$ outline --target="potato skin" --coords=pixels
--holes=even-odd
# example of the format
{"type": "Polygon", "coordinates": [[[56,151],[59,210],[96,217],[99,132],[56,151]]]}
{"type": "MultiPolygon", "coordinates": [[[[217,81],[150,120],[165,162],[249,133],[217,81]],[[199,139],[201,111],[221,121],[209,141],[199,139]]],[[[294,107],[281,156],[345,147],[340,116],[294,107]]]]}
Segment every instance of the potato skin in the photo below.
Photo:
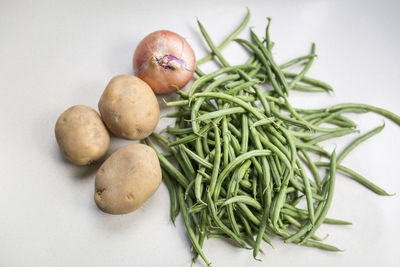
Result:
{"type": "Polygon", "coordinates": [[[129,75],[118,75],[111,79],[100,99],[98,106],[103,119],[106,125],[111,132],[117,136],[132,140],[138,140],[143,139],[150,135],[157,125],[160,113],[157,99],[149,85],[137,77],[129,75]]]}
{"type": "Polygon", "coordinates": [[[111,155],[102,165],[97,172],[95,182],[95,191],[94,198],[97,205],[103,212],[114,214],[125,214],[134,211],[144,204],[156,191],[161,183],[162,177],[159,161],[156,154],[152,148],[143,144],[133,144],[118,150],[111,155]]]}
{"type": "Polygon", "coordinates": [[[90,107],[82,105],[75,105],[63,112],[59,117],[55,126],[55,133],[56,139],[62,153],[66,159],[72,163],[79,165],[88,165],[103,158],[107,153],[110,142],[110,137],[108,132],[100,117],[96,111],[90,107]]]}

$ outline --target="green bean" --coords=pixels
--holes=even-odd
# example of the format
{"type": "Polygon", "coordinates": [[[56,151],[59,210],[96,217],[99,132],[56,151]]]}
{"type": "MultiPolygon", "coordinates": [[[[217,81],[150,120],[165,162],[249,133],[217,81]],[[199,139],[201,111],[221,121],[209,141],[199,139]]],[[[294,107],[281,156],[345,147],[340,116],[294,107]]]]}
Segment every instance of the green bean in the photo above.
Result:
{"type": "Polygon", "coordinates": [[[179,153],[182,159],[183,163],[182,168],[187,177],[190,177],[190,180],[193,180],[195,177],[195,171],[193,166],[186,152],[181,145],[179,148],[179,153]]]}
{"type": "MultiPolygon", "coordinates": [[[[284,208],[282,208],[282,213],[286,214],[299,219],[304,220],[308,219],[308,211],[306,210],[300,209],[293,206],[287,203],[285,203],[284,206],[284,208]]],[[[325,218],[323,222],[327,224],[344,225],[350,225],[353,223],[346,221],[337,219],[329,218],[325,218]]]]}
{"type": "Polygon", "coordinates": [[[270,165],[271,173],[273,179],[277,188],[280,188],[281,186],[281,174],[278,168],[278,166],[273,158],[271,157],[269,161],[268,161],[270,165]]]}
{"type": "Polygon", "coordinates": [[[284,75],[280,69],[275,62],[270,52],[270,51],[263,46],[261,42],[258,38],[256,34],[251,30],[250,31],[251,37],[252,39],[257,45],[266,59],[267,59],[270,65],[272,70],[278,79],[282,86],[285,92],[288,93],[289,89],[289,84],[288,86],[287,81],[284,75]]]}
{"type": "Polygon", "coordinates": [[[202,70],[201,71],[197,65],[196,65],[195,69],[195,73],[197,74],[199,78],[202,77],[206,75],[202,70]]]}
{"type": "MultiPolygon", "coordinates": [[[[196,120],[197,113],[198,113],[201,106],[205,100],[204,98],[200,98],[195,101],[195,102],[190,113],[192,124],[193,132],[196,133],[199,131],[199,126],[197,121],[196,120]]],[[[228,81],[238,79],[240,76],[237,74],[233,75],[228,75],[213,82],[206,87],[203,91],[204,92],[210,92],[214,90],[215,88],[228,81]]],[[[191,97],[192,99],[192,94],[191,97]]]]}
{"type": "MultiPolygon", "coordinates": [[[[301,245],[318,248],[330,251],[336,252],[340,252],[341,250],[334,246],[320,242],[316,241],[309,240],[305,240],[301,245]]],[[[291,234],[283,230],[281,230],[280,233],[283,237],[287,237],[291,234]]]]}
{"type": "Polygon", "coordinates": [[[292,115],[294,117],[305,124],[309,129],[322,132],[334,132],[339,131],[344,129],[342,128],[328,128],[320,127],[310,123],[302,118],[297,112],[290,104],[288,101],[288,100],[284,95],[285,105],[285,106],[292,115]]]}
{"type": "Polygon", "coordinates": [[[178,196],[178,200],[180,207],[181,212],[185,227],[188,234],[190,240],[194,249],[201,257],[207,265],[208,266],[212,265],[211,264],[207,259],[204,254],[199,243],[198,242],[194,231],[190,224],[189,218],[187,213],[187,209],[185,203],[182,187],[178,185],[177,192],[178,196]]]}
{"type": "Polygon", "coordinates": [[[317,145],[312,145],[302,142],[295,140],[295,144],[297,148],[301,149],[310,150],[315,152],[325,157],[329,158],[330,155],[331,154],[319,146],[317,145]]]}
{"type": "MultiPolygon", "coordinates": [[[[373,183],[359,174],[349,168],[342,165],[337,165],[337,169],[344,172],[350,176],[353,179],[366,187],[377,194],[385,196],[392,196],[383,189],[373,183]]],[[[320,166],[329,167],[329,163],[321,162],[315,162],[315,166],[320,166]]]]}
{"type": "Polygon", "coordinates": [[[209,146],[207,141],[208,139],[208,132],[206,132],[201,138],[203,149],[203,150],[205,154],[209,154],[210,151],[209,146]]]}
{"type": "Polygon", "coordinates": [[[194,179],[195,184],[194,187],[194,191],[197,202],[203,202],[201,195],[202,195],[202,189],[203,175],[202,170],[203,172],[205,168],[203,167],[201,167],[196,176],[195,181],[194,179]]]}
{"type": "Polygon", "coordinates": [[[293,137],[304,138],[310,138],[315,136],[315,132],[310,131],[308,132],[299,131],[288,129],[287,130],[293,137]]]}
{"type": "Polygon", "coordinates": [[[215,200],[217,200],[221,189],[222,184],[227,175],[241,162],[253,157],[262,156],[266,156],[271,154],[271,150],[253,150],[239,156],[234,160],[227,165],[221,172],[218,178],[215,188],[214,196],[215,200]]]}
{"type": "Polygon", "coordinates": [[[347,127],[356,128],[357,126],[353,121],[348,118],[343,116],[344,115],[339,115],[334,119],[329,122],[338,126],[343,127],[347,127]],[[341,123],[341,125],[338,124],[339,120],[341,123]]]}
{"type": "Polygon", "coordinates": [[[352,223],[347,221],[336,219],[329,218],[325,218],[324,221],[325,224],[341,225],[352,225],[352,223]]]}
{"type": "Polygon", "coordinates": [[[228,235],[241,247],[246,248],[246,246],[244,242],[233,232],[227,227],[225,226],[217,215],[217,214],[213,200],[212,200],[210,192],[208,192],[207,197],[208,208],[211,216],[214,221],[221,230],[222,230],[228,235]]]}
{"type": "Polygon", "coordinates": [[[229,161],[228,154],[229,156],[229,133],[228,129],[227,120],[225,116],[223,116],[222,119],[222,130],[223,148],[223,165],[224,167],[228,165],[229,161]]]}
{"type": "Polygon", "coordinates": [[[257,218],[246,205],[242,203],[239,203],[237,204],[240,210],[246,218],[247,217],[250,221],[251,222],[255,224],[258,225],[260,224],[260,219],[257,218]]]}
{"type": "Polygon", "coordinates": [[[333,198],[333,194],[335,185],[336,169],[336,151],[334,150],[331,156],[329,178],[330,176],[329,184],[329,188],[327,196],[327,199],[321,213],[315,222],[313,227],[312,228],[306,235],[302,240],[306,240],[313,235],[318,228],[323,222],[327,214],[333,198]]]}
{"type": "Polygon", "coordinates": [[[256,200],[255,199],[248,196],[235,196],[225,200],[225,201],[222,205],[224,206],[238,202],[243,203],[247,205],[249,205],[253,207],[257,210],[261,210],[262,208],[261,204],[256,200]]]}
{"type": "Polygon", "coordinates": [[[209,190],[211,194],[213,194],[215,189],[219,172],[221,159],[221,143],[220,139],[219,130],[217,126],[215,125],[213,126],[215,133],[215,149],[214,164],[213,168],[212,173],[209,190]]]}
{"type": "Polygon", "coordinates": [[[191,134],[182,138],[180,138],[175,141],[168,144],[171,147],[176,146],[180,144],[183,144],[188,143],[194,141],[198,138],[199,138],[204,134],[210,130],[212,126],[209,124],[202,128],[201,128],[197,134],[191,134]]]}
{"type": "Polygon", "coordinates": [[[242,132],[241,153],[246,153],[248,150],[249,132],[248,124],[249,124],[247,115],[243,114],[242,117],[242,132]]]}
{"type": "Polygon", "coordinates": [[[170,214],[171,220],[175,226],[176,209],[175,211],[175,192],[173,184],[171,181],[169,176],[166,171],[163,168],[161,169],[162,173],[162,177],[167,187],[169,193],[170,199],[170,214]]]}
{"type": "MultiPolygon", "coordinates": [[[[206,220],[207,214],[204,209],[203,211],[202,209],[200,216],[200,226],[199,237],[198,241],[200,248],[202,248],[204,243],[204,241],[206,234],[207,218],[206,220]]],[[[192,260],[192,262],[194,262],[198,259],[197,258],[199,255],[197,252],[195,256],[192,260]]]]}
{"type": "Polygon", "coordinates": [[[282,69],[288,68],[302,61],[311,59],[316,57],[316,54],[309,54],[307,55],[295,58],[283,64],[279,65],[279,68],[282,69]]]}
{"type": "Polygon", "coordinates": [[[237,156],[238,155],[241,153],[241,147],[239,142],[237,138],[230,132],[229,131],[230,136],[231,144],[237,156]]]}
{"type": "MultiPolygon", "coordinates": [[[[288,215],[284,214],[283,217],[283,218],[287,220],[293,225],[298,228],[301,228],[301,223],[294,218],[288,215]]],[[[322,241],[321,239],[314,235],[312,235],[311,238],[317,241],[322,241]]]]}
{"type": "Polygon", "coordinates": [[[153,148],[157,155],[160,161],[160,162],[169,174],[175,178],[184,188],[188,188],[187,187],[189,183],[185,176],[174,167],[165,157],[158,152],[149,139],[150,138],[146,138],[144,139],[146,143],[146,144],[153,148]]]}
{"type": "Polygon", "coordinates": [[[346,108],[358,108],[363,109],[380,114],[396,123],[400,126],[400,116],[397,115],[389,111],[382,108],[377,107],[370,105],[354,103],[342,103],[344,104],[339,104],[331,107],[327,109],[328,112],[346,108]]]}
{"type": "Polygon", "coordinates": [[[310,169],[312,174],[313,174],[316,184],[319,187],[317,188],[321,188],[321,181],[320,176],[316,168],[316,166],[307,153],[304,149],[300,149],[300,151],[305,158],[310,169]]]}
{"type": "MultiPolygon", "coordinates": [[[[230,34],[218,47],[219,51],[220,50],[227,46],[226,45],[234,39],[246,26],[247,25],[250,18],[250,12],[248,8],[247,10],[247,14],[244,19],[241,23],[235,30],[235,31],[230,34]]],[[[213,58],[213,53],[210,54],[197,61],[196,64],[199,65],[204,63],[213,58]]]]}
{"type": "MultiPolygon", "coordinates": [[[[308,222],[301,227],[297,232],[291,235],[283,242],[288,243],[295,241],[296,242],[305,234],[312,229],[313,225],[307,214],[307,216],[308,222]]],[[[317,207],[315,211],[315,216],[318,218],[324,207],[326,201],[325,198],[322,200],[321,200],[317,207]]],[[[328,191],[328,186],[325,186],[323,189],[323,193],[324,197],[327,193],[328,191]]]]}
{"type": "MultiPolygon", "coordinates": [[[[300,73],[294,77],[292,81],[289,83],[288,88],[290,89],[294,87],[302,78],[307,72],[311,66],[315,57],[311,57],[308,61],[306,65],[300,73]]],[[[315,43],[313,43],[312,46],[311,51],[311,55],[315,55],[315,43]]]]}
{"type": "Polygon", "coordinates": [[[259,81],[252,80],[250,81],[244,82],[244,84],[241,80],[240,83],[238,85],[227,91],[226,92],[226,93],[231,95],[235,95],[242,90],[246,89],[252,86],[257,84],[258,82],[259,81]]]}
{"type": "Polygon", "coordinates": [[[182,111],[180,111],[167,114],[162,117],[171,118],[178,118],[188,116],[190,116],[190,111],[186,110],[182,111]]]}
{"type": "Polygon", "coordinates": [[[161,155],[167,158],[168,157],[172,157],[173,155],[173,153],[171,152],[163,152],[159,154],[161,154],[161,155]]]}
{"type": "Polygon", "coordinates": [[[316,125],[321,125],[322,123],[329,122],[333,119],[344,113],[350,113],[348,112],[359,113],[364,113],[368,112],[364,109],[357,109],[351,108],[347,108],[345,109],[341,109],[334,112],[330,114],[327,111],[325,114],[330,116],[327,116],[321,119],[314,123],[316,125]]]}
{"type": "Polygon", "coordinates": [[[212,169],[213,167],[213,165],[205,159],[201,158],[200,156],[189,149],[185,147],[186,146],[182,144],[178,146],[183,149],[190,158],[195,161],[199,164],[207,168],[212,169]]]}
{"type": "Polygon", "coordinates": [[[266,116],[259,112],[259,110],[249,105],[245,102],[233,96],[222,93],[206,92],[202,92],[204,93],[197,93],[193,95],[193,98],[202,97],[212,97],[221,99],[235,103],[254,115],[257,119],[262,119],[266,116]]]}
{"type": "Polygon", "coordinates": [[[238,216],[243,225],[243,227],[249,237],[252,237],[253,235],[253,233],[250,225],[246,218],[240,213],[237,213],[238,216]]]}
{"type": "Polygon", "coordinates": [[[167,107],[179,107],[188,105],[188,100],[182,100],[167,102],[164,98],[162,99],[164,103],[167,107]]]}
{"type": "Polygon", "coordinates": [[[227,208],[228,217],[231,227],[233,231],[237,236],[241,236],[240,232],[239,227],[236,221],[232,205],[229,205],[225,208],[227,208]]]}
{"type": "Polygon", "coordinates": [[[250,69],[255,67],[247,63],[247,65],[241,65],[226,67],[219,69],[196,80],[191,86],[189,90],[189,99],[195,94],[196,90],[200,88],[200,86],[209,81],[223,74],[235,71],[239,69],[250,69]]]}
{"type": "MultiPolygon", "coordinates": [[[[200,232],[200,223],[198,215],[192,213],[191,215],[190,213],[191,221],[195,228],[195,233],[200,232]]],[[[190,195],[185,193],[185,199],[187,203],[188,207],[190,207],[194,205],[193,200],[191,197],[186,197],[190,195]]]]}
{"type": "Polygon", "coordinates": [[[241,138],[241,131],[236,128],[232,123],[228,122],[228,127],[229,131],[233,134],[238,138],[241,138]]]}
{"type": "MultiPolygon", "coordinates": [[[[167,107],[186,107],[190,104],[188,99],[180,100],[176,101],[168,102],[164,99],[163,100],[164,102],[167,107]]],[[[201,109],[206,111],[211,112],[215,111],[215,107],[212,105],[208,103],[202,103],[201,107],[200,107],[201,109]]]]}
{"type": "MultiPolygon", "coordinates": [[[[309,77],[304,76],[299,80],[302,82],[322,88],[326,89],[328,91],[333,91],[333,89],[330,85],[326,83],[309,77]]],[[[297,76],[297,74],[288,72],[283,72],[284,76],[289,78],[293,78],[297,76]]]]}
{"type": "Polygon", "coordinates": [[[201,24],[199,20],[197,20],[198,25],[203,36],[210,48],[212,52],[218,59],[222,64],[223,66],[228,67],[229,65],[229,64],[224,58],[221,54],[217,47],[215,46],[210,37],[206,31],[203,25],[201,24]]]}
{"type": "MultiPolygon", "coordinates": [[[[237,113],[244,113],[245,111],[246,110],[240,107],[232,107],[234,108],[229,108],[220,110],[213,112],[207,113],[196,118],[197,121],[203,121],[213,119],[218,117],[232,114],[237,113]]],[[[191,130],[193,129],[191,128],[190,128],[191,130]]]]}
{"type": "Polygon", "coordinates": [[[344,158],[349,153],[361,143],[373,136],[377,134],[382,131],[385,126],[384,123],[383,125],[376,128],[370,131],[356,139],[351,143],[338,155],[337,161],[340,165],[341,162],[344,158]]]}
{"type": "Polygon", "coordinates": [[[272,224],[275,228],[277,228],[278,216],[280,215],[280,211],[286,198],[287,188],[289,184],[289,180],[292,178],[289,176],[293,175],[291,170],[287,169],[286,169],[282,183],[279,189],[279,191],[275,199],[274,206],[273,204],[273,209],[270,213],[270,217],[272,224]]]}
{"type": "Polygon", "coordinates": [[[290,89],[305,92],[329,92],[331,91],[327,90],[324,88],[316,86],[310,86],[298,84],[296,84],[290,89]]]}
{"type": "Polygon", "coordinates": [[[186,189],[185,188],[184,196],[185,194],[185,199],[187,199],[190,193],[190,191],[195,185],[196,179],[194,179],[190,181],[186,189]]]}
{"type": "MultiPolygon", "coordinates": [[[[256,85],[253,85],[252,87],[256,93],[256,94],[260,101],[263,107],[266,114],[269,115],[270,115],[270,107],[269,103],[261,91],[260,87],[256,85]]],[[[238,73],[247,81],[251,81],[251,77],[243,71],[242,70],[238,70],[238,73]]]]}
{"type": "Polygon", "coordinates": [[[314,224],[315,219],[314,214],[314,209],[312,201],[312,194],[308,178],[306,176],[305,172],[299,159],[296,153],[296,162],[298,167],[300,171],[301,176],[304,185],[306,198],[308,211],[309,213],[309,218],[312,224],[314,224]]]}
{"type": "Polygon", "coordinates": [[[273,103],[271,103],[271,110],[272,112],[275,116],[283,121],[288,124],[300,127],[307,129],[309,128],[307,124],[303,122],[296,119],[294,119],[288,116],[286,116],[282,114],[275,108],[274,107],[273,103]]]}
{"type": "Polygon", "coordinates": [[[249,174],[249,169],[252,163],[251,160],[246,160],[238,170],[238,174],[236,178],[236,181],[232,180],[235,182],[236,188],[232,189],[234,190],[233,195],[237,195],[240,191],[242,195],[244,195],[242,191],[241,191],[239,187],[240,185],[245,188],[249,190],[251,190],[252,185],[248,180],[248,179],[243,180],[244,177],[249,174]]]}
{"type": "MultiPolygon", "coordinates": [[[[200,138],[199,138],[195,140],[195,150],[197,154],[201,159],[205,157],[204,155],[202,143],[200,138]]],[[[196,155],[195,152],[194,155],[196,155]]]]}
{"type": "Polygon", "coordinates": [[[176,128],[170,127],[168,125],[167,130],[167,132],[172,134],[175,135],[181,135],[193,133],[193,129],[191,127],[185,128],[178,128],[174,127],[176,128]]]}
{"type": "MultiPolygon", "coordinates": [[[[263,137],[262,136],[260,133],[255,130],[252,130],[252,128],[250,128],[253,134],[254,131],[254,135],[258,135],[258,136],[262,145],[270,150],[281,159],[282,163],[288,168],[290,169],[291,168],[291,164],[288,158],[289,155],[283,153],[282,150],[268,140],[263,137]]],[[[278,139],[273,139],[276,140],[278,139]]],[[[278,144],[280,143],[275,143],[278,144]]]]}
{"type": "MultiPolygon", "coordinates": [[[[266,226],[267,224],[267,220],[270,208],[270,205],[267,203],[264,204],[262,219],[261,220],[256,238],[255,244],[253,252],[253,256],[256,260],[256,257],[259,251],[260,247],[261,241],[265,233],[266,226]]],[[[267,194],[268,193],[264,194],[267,195],[267,194]]]]}
{"type": "MultiPolygon", "coordinates": [[[[263,187],[263,194],[262,194],[263,196],[265,192],[265,205],[267,210],[269,210],[269,208],[271,200],[271,194],[270,179],[271,181],[269,165],[267,161],[265,156],[264,155],[261,159],[262,175],[259,177],[262,177],[263,187]]],[[[258,135],[255,128],[253,126],[251,130],[253,140],[255,145],[257,149],[262,150],[263,148],[258,135]]],[[[248,127],[246,124],[246,128],[248,127]]]]}
{"type": "Polygon", "coordinates": [[[239,189],[239,185],[241,185],[246,188],[249,189],[251,188],[251,184],[247,181],[246,180],[242,181],[243,177],[246,173],[251,164],[251,160],[246,160],[240,167],[236,169],[232,177],[229,181],[229,183],[227,187],[227,193],[226,197],[229,198],[236,195],[238,193],[239,189]]]}
{"type": "Polygon", "coordinates": [[[260,48],[254,44],[246,40],[238,38],[236,38],[235,41],[245,45],[251,49],[257,56],[261,61],[263,64],[263,65],[267,71],[268,77],[272,84],[276,92],[281,96],[283,96],[283,94],[282,90],[279,86],[273,78],[272,80],[273,74],[271,68],[264,54],[260,48]]]}
{"type": "Polygon", "coordinates": [[[271,22],[271,18],[269,17],[267,17],[266,35],[265,37],[266,47],[269,51],[271,51],[273,46],[273,45],[270,38],[269,30],[271,22]]]}
{"type": "MultiPolygon", "coordinates": [[[[204,202],[197,202],[197,203],[188,209],[188,214],[198,213],[203,211],[203,210],[207,209],[207,204],[204,202]]],[[[219,199],[215,204],[217,207],[221,205],[226,200],[224,199],[219,199]]],[[[205,194],[207,193],[206,191],[205,194]]]]}
{"type": "Polygon", "coordinates": [[[180,95],[180,97],[184,99],[188,99],[189,97],[188,93],[184,91],[181,89],[177,90],[176,93],[180,95]]]}
{"type": "Polygon", "coordinates": [[[253,123],[252,127],[262,126],[270,124],[274,124],[277,125],[275,117],[267,117],[267,118],[259,120],[253,123]]]}
{"type": "Polygon", "coordinates": [[[308,140],[307,141],[308,144],[315,144],[329,139],[339,137],[353,133],[358,132],[359,132],[358,130],[350,129],[345,129],[340,131],[324,134],[308,140]]]}
{"type": "MultiPolygon", "coordinates": [[[[228,83],[224,85],[224,88],[228,90],[228,91],[233,88],[238,86],[242,85],[244,81],[240,79],[240,80],[233,81],[228,83]]],[[[252,63],[248,63],[246,64],[250,64],[252,63]]]]}
{"type": "Polygon", "coordinates": [[[309,240],[307,240],[302,243],[302,245],[313,247],[330,251],[335,252],[339,252],[343,251],[334,246],[320,242],[309,240]]]}

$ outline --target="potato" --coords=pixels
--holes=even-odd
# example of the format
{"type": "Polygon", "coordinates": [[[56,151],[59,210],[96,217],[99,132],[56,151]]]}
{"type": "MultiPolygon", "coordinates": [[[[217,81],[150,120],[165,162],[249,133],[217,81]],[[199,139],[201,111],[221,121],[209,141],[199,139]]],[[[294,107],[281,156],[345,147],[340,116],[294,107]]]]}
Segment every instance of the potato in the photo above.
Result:
{"type": "Polygon", "coordinates": [[[110,137],[108,132],[97,112],[90,107],[82,105],[75,105],[63,112],[58,119],[55,126],[55,133],[57,142],[64,157],[71,162],[78,165],[87,165],[103,158],[106,154],[108,150],[110,142],[110,137]]]}
{"type": "Polygon", "coordinates": [[[133,211],[137,209],[153,195],[161,183],[162,177],[159,161],[155,152],[151,147],[141,144],[134,144],[120,149],[112,154],[102,165],[97,172],[95,182],[95,193],[94,198],[97,205],[102,211],[112,214],[125,214],[133,211]]]}
{"type": "Polygon", "coordinates": [[[98,105],[99,110],[106,125],[111,132],[117,136],[132,140],[138,140],[143,139],[150,135],[157,125],[159,118],[159,106],[156,98],[152,90],[149,85],[137,77],[129,75],[118,75],[111,79],[102,95],[98,105]]]}

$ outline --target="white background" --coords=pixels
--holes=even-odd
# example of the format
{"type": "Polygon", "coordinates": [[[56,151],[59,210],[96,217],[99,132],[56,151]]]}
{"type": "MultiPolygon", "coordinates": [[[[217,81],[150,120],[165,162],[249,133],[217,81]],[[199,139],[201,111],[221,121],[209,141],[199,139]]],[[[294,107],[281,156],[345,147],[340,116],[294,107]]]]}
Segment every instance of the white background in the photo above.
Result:
{"type": "MultiPolygon", "coordinates": [[[[169,197],[164,183],[148,202],[136,212],[122,216],[107,215],[98,210],[93,200],[95,172],[99,165],[84,167],[73,166],[63,159],[55,142],[54,131],[55,122],[60,113],[72,105],[85,104],[96,108],[98,100],[107,83],[114,75],[124,73],[132,74],[131,60],[135,47],[144,36],[155,30],[168,29],[179,33],[191,43],[198,57],[205,55],[206,51],[196,25],[196,17],[201,20],[217,44],[237,26],[244,16],[248,5],[252,13],[250,24],[259,35],[263,34],[267,16],[272,17],[271,36],[275,42],[274,55],[279,62],[308,53],[312,41],[316,42],[318,58],[308,75],[327,81],[335,87],[335,96],[292,92],[290,99],[297,107],[325,107],[336,103],[353,101],[381,106],[399,114],[400,40],[400,5],[398,1],[204,1],[42,1],[1,1],[0,5],[0,266],[189,266],[191,261],[189,245],[180,216],[175,228],[169,220],[169,197]]],[[[295,245],[286,245],[278,239],[273,239],[274,249],[263,244],[264,255],[259,255],[263,262],[253,261],[252,252],[234,247],[229,243],[219,240],[206,240],[204,251],[214,266],[399,266],[400,258],[397,247],[399,231],[400,182],[399,171],[400,129],[398,125],[377,115],[350,116],[358,122],[362,133],[386,122],[383,132],[369,140],[350,154],[344,163],[396,195],[391,197],[380,197],[342,175],[338,176],[334,201],[328,216],[353,221],[353,226],[322,226],[318,232],[320,236],[330,235],[326,242],[338,246],[344,252],[332,253],[295,245]]],[[[246,60],[239,45],[232,44],[223,53],[234,65],[246,60]]],[[[358,135],[354,134],[346,138],[333,140],[325,147],[331,150],[336,144],[339,150],[358,135]]],[[[132,142],[112,137],[110,153],[132,142]]],[[[167,121],[161,121],[156,131],[166,127],[167,121]]],[[[249,37],[247,29],[241,37],[249,37]]],[[[205,266],[199,261],[198,266],[205,266]]]]}

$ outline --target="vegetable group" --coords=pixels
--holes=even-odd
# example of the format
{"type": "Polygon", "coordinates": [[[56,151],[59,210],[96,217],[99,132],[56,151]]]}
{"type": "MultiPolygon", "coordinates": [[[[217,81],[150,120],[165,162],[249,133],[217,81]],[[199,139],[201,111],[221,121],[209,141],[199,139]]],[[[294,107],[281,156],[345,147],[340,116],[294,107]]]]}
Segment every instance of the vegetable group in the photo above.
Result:
{"type": "Polygon", "coordinates": [[[110,142],[110,137],[107,130],[97,112],[93,109],[87,106],[81,105],[76,105],[63,112],[58,119],[55,126],[55,133],[58,144],[63,155],[72,163],[79,165],[87,165],[104,158],[108,150],[110,142]]]}
{"type": "Polygon", "coordinates": [[[103,211],[112,214],[123,214],[131,212],[137,209],[154,194],[161,182],[161,171],[159,162],[155,153],[150,147],[142,144],[134,144],[120,149],[112,154],[102,165],[99,169],[96,175],[95,186],[95,201],[98,207],[103,211]]]}
{"type": "Polygon", "coordinates": [[[336,155],[336,149],[332,152],[326,150],[318,143],[337,137],[357,132],[355,123],[344,115],[348,113],[364,113],[368,111],[377,112],[400,124],[400,117],[386,110],[368,105],[354,104],[344,104],[318,110],[299,109],[292,106],[288,99],[291,89],[312,92],[329,92],[333,89],[326,83],[306,76],[315,58],[315,44],[312,45],[310,54],[293,59],[279,66],[275,61],[272,51],[273,44],[270,39],[269,32],[270,20],[267,25],[265,37],[261,39],[254,32],[250,31],[251,41],[234,38],[245,26],[250,18],[248,13],[242,24],[218,48],[199,21],[200,30],[211,51],[209,55],[198,61],[196,69],[197,78],[187,92],[179,91],[180,100],[165,103],[169,107],[178,107],[178,111],[165,115],[176,120],[175,125],[166,129],[173,139],[154,133],[144,141],[155,149],[161,163],[163,176],[170,193],[171,205],[171,218],[173,222],[180,210],[196,259],[199,255],[206,264],[211,265],[202,250],[205,237],[227,238],[241,248],[253,247],[253,257],[258,255],[262,240],[271,245],[270,236],[278,236],[286,241],[332,251],[341,251],[334,246],[324,243],[315,233],[322,223],[345,225],[351,222],[326,217],[334,197],[337,170],[345,172],[351,178],[378,194],[388,196],[387,192],[356,172],[340,164],[345,156],[358,145],[382,130],[381,126],[358,138],[336,155]],[[231,66],[219,50],[232,40],[244,46],[251,55],[246,64],[231,66]],[[199,65],[212,58],[221,65],[220,69],[207,74],[200,70],[199,65]],[[286,68],[298,63],[306,63],[298,74],[286,72],[286,68]],[[158,152],[150,139],[161,143],[169,150],[167,154],[158,152]],[[323,158],[323,162],[314,162],[311,154],[316,154],[323,158]],[[178,163],[178,167],[171,164],[167,157],[171,158],[178,163]],[[326,171],[322,177],[321,170],[326,171]]]}
{"type": "Polygon", "coordinates": [[[193,76],[195,65],[195,56],[191,47],[185,39],[174,32],[164,30],[154,32],[145,37],[138,45],[135,51],[133,59],[133,65],[134,73],[140,78],[149,84],[155,93],[161,94],[166,93],[173,92],[185,86],[193,76]]]}
{"type": "MultiPolygon", "coordinates": [[[[316,56],[316,46],[312,44],[310,53],[278,65],[271,51],[274,45],[269,36],[270,19],[263,39],[250,30],[251,40],[236,38],[249,21],[249,12],[239,27],[217,47],[199,21],[200,30],[211,51],[209,55],[199,60],[196,68],[193,50],[181,36],[168,31],[159,31],[152,33],[139,43],[132,62],[136,76],[118,75],[110,81],[99,102],[99,110],[106,125],[114,135],[133,140],[145,139],[146,145],[136,144],[125,147],[112,154],[102,165],[96,175],[94,198],[98,207],[105,212],[112,214],[124,214],[137,209],[157,190],[162,177],[168,188],[171,203],[170,214],[173,222],[180,211],[196,259],[199,255],[206,264],[211,265],[202,250],[205,237],[227,238],[241,248],[252,247],[254,259],[258,256],[262,240],[271,245],[270,236],[280,237],[286,242],[333,251],[341,250],[324,242],[315,233],[323,223],[342,225],[352,224],[346,221],[326,217],[334,197],[337,171],[340,171],[377,194],[386,196],[390,194],[350,168],[342,165],[343,159],[361,143],[383,130],[384,124],[357,138],[341,151],[328,151],[318,144],[323,141],[357,132],[355,122],[346,117],[346,113],[376,112],[400,124],[400,117],[384,109],[364,104],[347,103],[321,109],[302,109],[293,107],[289,100],[291,90],[310,92],[331,92],[333,87],[323,82],[306,76],[316,56]],[[176,119],[175,125],[165,130],[173,139],[153,132],[158,122],[159,110],[155,94],[177,91],[180,97],[176,102],[166,102],[166,107],[177,107],[177,111],[165,116],[176,119]],[[250,58],[242,65],[231,65],[220,51],[232,40],[241,45],[250,53],[250,58]],[[205,74],[198,66],[213,58],[221,68],[205,74]],[[305,63],[300,73],[289,72],[285,69],[299,63],[305,63]],[[178,90],[187,84],[195,71],[197,77],[187,92],[178,90]],[[154,145],[154,141],[164,146],[167,152],[159,152],[154,145]],[[314,162],[312,154],[318,155],[323,160],[314,162]]],[[[105,156],[109,142],[109,136],[96,111],[78,105],[63,113],[56,125],[56,136],[63,154],[73,163],[86,164],[105,156]]]]}
{"type": "MultiPolygon", "coordinates": [[[[156,155],[152,149],[142,144],[135,144],[123,148],[112,154],[101,166],[97,173],[95,183],[95,194],[94,198],[97,205],[102,211],[112,214],[123,214],[131,212],[140,207],[157,189],[161,181],[161,174],[160,165],[156,155]]],[[[119,75],[112,78],[102,95],[99,104],[99,109],[103,119],[109,130],[116,135],[127,139],[136,140],[146,138],[155,128],[159,119],[159,108],[157,100],[151,88],[143,81],[135,76],[127,75],[119,75]]],[[[86,165],[104,158],[108,150],[110,142],[110,136],[102,120],[95,110],[87,106],[79,105],[70,108],[60,115],[56,123],[55,130],[56,138],[62,153],[71,162],[78,165],[86,165]]]]}

